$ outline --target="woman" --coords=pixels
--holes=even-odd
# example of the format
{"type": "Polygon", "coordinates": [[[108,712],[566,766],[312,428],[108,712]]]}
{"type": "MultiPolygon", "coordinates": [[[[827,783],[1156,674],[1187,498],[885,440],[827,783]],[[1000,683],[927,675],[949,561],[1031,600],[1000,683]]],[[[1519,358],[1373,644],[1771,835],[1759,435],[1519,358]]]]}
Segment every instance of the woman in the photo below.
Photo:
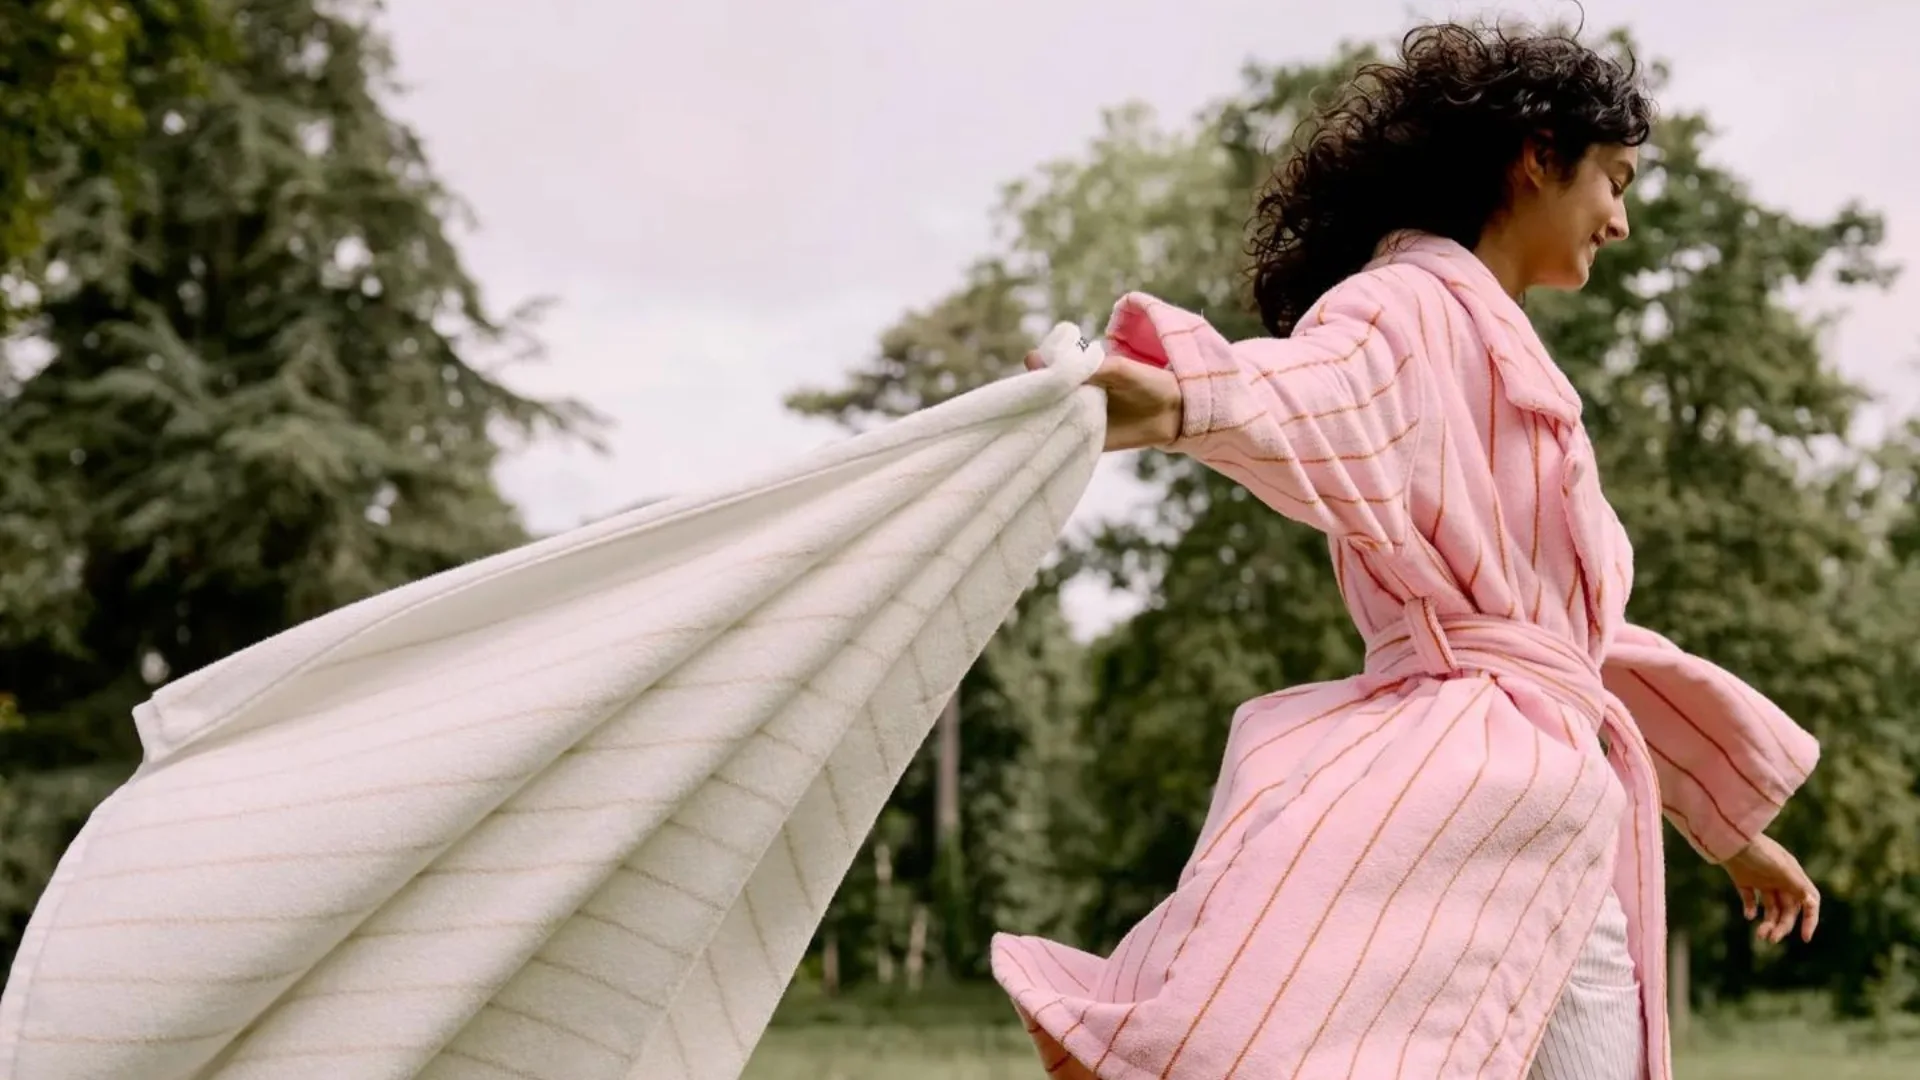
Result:
{"type": "Polygon", "coordinates": [[[1599,249],[1628,235],[1625,202],[1654,108],[1630,70],[1563,36],[1484,33],[1449,24],[1415,29],[1396,64],[1371,67],[1322,115],[1259,204],[1253,292],[1272,338],[1229,344],[1199,318],[1142,295],[1124,297],[1109,328],[1110,355],[1094,381],[1108,392],[1108,449],[1160,446],[1190,454],[1243,484],[1276,511],[1327,532],[1338,582],[1370,649],[1364,674],[1255,699],[1237,711],[1208,821],[1176,890],[1102,959],[1046,941],[1000,937],[993,962],[1055,1075],[1105,1080],[1444,1077],[1662,1079],[1669,1076],[1660,813],[1730,875],[1767,940],[1814,933],[1819,897],[1792,855],[1761,833],[1818,758],[1814,740],[1738,679],[1625,620],[1632,550],[1599,485],[1577,395],[1543,350],[1518,302],[1530,288],[1581,288],[1599,249]]]}

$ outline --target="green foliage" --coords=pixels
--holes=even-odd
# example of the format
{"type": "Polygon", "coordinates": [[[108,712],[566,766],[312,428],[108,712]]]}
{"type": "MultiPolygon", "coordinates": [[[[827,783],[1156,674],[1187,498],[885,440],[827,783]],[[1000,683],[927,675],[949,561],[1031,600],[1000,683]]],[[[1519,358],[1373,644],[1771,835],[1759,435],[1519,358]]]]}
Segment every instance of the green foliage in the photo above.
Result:
{"type": "Polygon", "coordinates": [[[38,248],[41,219],[57,204],[61,189],[83,175],[125,179],[133,167],[153,106],[201,84],[209,64],[225,57],[229,46],[220,7],[212,0],[0,0],[0,26],[7,29],[0,51],[0,157],[0,272],[9,271],[38,248]]]}
{"type": "MultiPolygon", "coordinates": [[[[121,172],[87,167],[37,216],[36,308],[15,330],[0,364],[0,689],[17,702],[18,719],[0,734],[0,768],[24,805],[51,791],[38,820],[57,820],[85,800],[83,789],[32,786],[57,770],[128,769],[139,753],[127,712],[161,680],[188,672],[337,606],[520,543],[526,534],[491,478],[504,439],[577,429],[593,417],[575,405],[527,400],[498,381],[499,366],[534,354],[526,319],[490,315],[446,234],[458,207],[433,177],[415,135],[381,108],[391,65],[367,4],[261,0],[237,9],[226,25],[232,47],[184,81],[170,78],[173,61],[129,52],[129,63],[162,65],[126,75],[142,89],[121,172]]],[[[27,70],[37,38],[0,45],[12,70],[27,70]]],[[[0,833],[8,849],[37,841],[8,822],[0,833]]],[[[36,5],[44,13],[115,5],[36,5]]],[[[202,11],[150,3],[127,11],[202,11]]]]}
{"type": "Polygon", "coordinates": [[[1071,638],[1055,592],[1043,584],[1025,599],[960,686],[960,850],[950,853],[937,849],[935,828],[938,739],[930,739],[917,754],[833,901],[819,936],[836,940],[842,980],[856,984],[906,960],[915,906],[927,907],[934,921],[927,943],[927,967],[949,978],[985,977],[985,942],[997,930],[1063,935],[1072,932],[1098,886],[1067,868],[1084,858],[1093,823],[1075,781],[1088,762],[1077,724],[1087,700],[1087,666],[1082,647],[1071,638]]]}
{"type": "MultiPolygon", "coordinates": [[[[1741,182],[1705,157],[1709,128],[1699,115],[1665,119],[1632,200],[1633,236],[1578,295],[1542,298],[1534,319],[1583,394],[1608,490],[1636,542],[1636,581],[1631,616],[1748,678],[1823,740],[1823,766],[1774,833],[1802,853],[1834,901],[1879,913],[1911,883],[1920,858],[1913,705],[1887,633],[1904,621],[1885,588],[1902,567],[1884,559],[1854,467],[1865,455],[1845,445],[1865,392],[1842,377],[1818,347],[1823,320],[1795,309],[1787,299],[1814,280],[1872,286],[1892,277],[1875,255],[1884,231],[1878,217],[1850,206],[1829,220],[1805,221],[1755,203],[1741,182]]],[[[1672,919],[1695,930],[1708,965],[1729,992],[1756,962],[1721,875],[1691,859],[1674,859],[1672,919]]],[[[1858,967],[1842,977],[1855,985],[1868,974],[1858,967]]],[[[1792,961],[1773,973],[1791,978],[1792,961]]]]}
{"type": "MultiPolygon", "coordinates": [[[[1018,1022],[1011,1022],[1006,1000],[977,992],[968,1000],[949,994],[927,994],[925,1007],[877,1003],[824,1012],[809,995],[797,991],[782,1008],[745,1071],[745,1080],[891,1080],[900,1075],[920,1080],[996,1080],[1039,1073],[1032,1044],[1018,1022]]],[[[1674,1052],[1674,1070],[1689,1080],[1801,1080],[1804,1075],[1843,1080],[1907,1080],[1920,1049],[1920,1038],[1906,1030],[1885,1036],[1858,1024],[1844,1024],[1805,1007],[1771,1007],[1750,1018],[1717,1014],[1702,1025],[1701,1035],[1674,1052]]]]}
{"type": "MultiPolygon", "coordinates": [[[[1023,601],[961,686],[960,848],[943,853],[934,846],[938,740],[929,740],[913,761],[827,915],[819,937],[836,941],[843,978],[855,982],[880,968],[880,941],[898,958],[908,945],[912,903],[924,903],[938,915],[931,962],[950,976],[984,976],[986,940],[996,930],[1059,934],[1070,932],[1098,889],[1094,882],[1065,870],[1083,851],[1092,826],[1088,807],[1071,781],[1085,768],[1085,748],[1078,739],[1078,719],[1087,702],[1087,663],[1060,610],[1056,574],[1049,574],[1023,601]],[[891,860],[897,886],[880,887],[874,871],[882,855],[891,860]]],[[[910,313],[883,335],[875,362],[837,390],[804,389],[789,396],[788,407],[856,429],[948,400],[1017,370],[1033,340],[1029,280],[996,259],[972,267],[963,286],[928,310],[910,313]]]]}
{"type": "MultiPolygon", "coordinates": [[[[3,961],[61,848],[139,755],[127,711],[156,685],[341,604],[518,543],[524,533],[490,479],[503,439],[584,430],[594,418],[576,405],[526,400],[499,382],[498,365],[531,355],[528,314],[493,317],[446,236],[458,206],[434,179],[415,136],[380,108],[391,64],[365,1],[0,0],[0,282],[11,306],[0,314],[0,953],[3,961]]],[[[1535,299],[1530,314],[1584,396],[1609,490],[1638,545],[1634,617],[1749,678],[1820,734],[1825,762],[1776,830],[1820,877],[1829,902],[1819,946],[1757,952],[1719,872],[1675,852],[1671,914],[1695,944],[1698,992],[1731,999],[1758,985],[1819,987],[1856,1012],[1912,1009],[1920,974],[1920,653],[1908,617],[1920,595],[1920,422],[1870,446],[1852,429],[1865,397],[1821,353],[1822,317],[1791,302],[1812,281],[1867,288],[1888,281],[1879,218],[1857,207],[1811,221],[1765,206],[1713,159],[1703,116],[1667,116],[1633,195],[1634,238],[1602,259],[1586,291],[1535,299]]],[[[999,928],[1105,946],[1170,889],[1204,815],[1233,709],[1278,687],[1351,674],[1362,657],[1317,535],[1268,511],[1236,485],[1183,459],[1147,453],[1137,470],[1165,494],[1150,519],[1111,527],[1066,555],[1025,600],[961,687],[959,848],[935,850],[936,741],[914,761],[828,915],[843,980],[856,984],[904,961],[919,913],[932,912],[928,964],[960,978],[982,975],[986,937],[999,928]],[[1068,635],[1057,589],[1076,572],[1146,591],[1148,608],[1088,647],[1068,635]]],[[[1139,288],[1203,312],[1231,338],[1258,332],[1242,297],[1242,239],[1254,192],[1312,99],[1374,53],[1354,46],[1317,65],[1248,69],[1240,93],[1172,127],[1137,106],[1113,110],[1091,144],[1009,186],[998,216],[1003,241],[947,297],[902,319],[842,387],[796,392],[791,407],[859,429],[1005,377],[1052,320],[1096,321],[1121,292],[1139,288]]]]}
{"type": "Polygon", "coordinates": [[[972,390],[1018,369],[1033,340],[1022,328],[1027,309],[1022,297],[1026,282],[997,260],[986,260],[971,269],[964,285],[932,308],[910,314],[884,333],[873,366],[850,374],[848,385],[838,390],[805,389],[788,395],[786,405],[800,414],[831,419],[856,431],[874,422],[894,419],[972,390]]]}
{"type": "MultiPolygon", "coordinates": [[[[1077,914],[1091,899],[1095,884],[1073,876],[1066,870],[1083,851],[1093,823],[1073,781],[1091,763],[1087,747],[1080,741],[1078,720],[1089,699],[1086,652],[1072,637],[1055,593],[1045,588],[1029,596],[991,644],[963,687],[962,836],[968,838],[966,891],[974,924],[963,938],[981,948],[994,930],[1058,935],[1072,930],[1077,914]]],[[[981,951],[955,958],[954,968],[980,974],[981,951]]]]}
{"type": "MultiPolygon", "coordinates": [[[[1004,996],[991,987],[936,987],[913,997],[853,991],[836,1000],[823,1000],[812,986],[798,985],[788,993],[745,1073],[746,1080],[889,1080],[898,1076],[926,1080],[992,1080],[1036,1074],[1033,1044],[1012,1017],[1004,996]]],[[[1718,1010],[1701,1018],[1693,1038],[1675,1050],[1676,1072],[1690,1080],[1796,1080],[1815,1075],[1834,1080],[1905,1080],[1920,1052],[1920,1024],[1900,1021],[1878,1026],[1839,1020],[1818,1002],[1791,996],[1767,996],[1744,1007],[1718,1010]]]]}

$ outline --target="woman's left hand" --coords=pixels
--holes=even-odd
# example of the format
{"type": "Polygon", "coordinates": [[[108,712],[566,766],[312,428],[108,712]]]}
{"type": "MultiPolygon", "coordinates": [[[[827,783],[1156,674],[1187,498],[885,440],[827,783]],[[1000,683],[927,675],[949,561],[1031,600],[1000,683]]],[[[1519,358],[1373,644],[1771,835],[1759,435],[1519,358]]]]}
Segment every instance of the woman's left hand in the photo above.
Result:
{"type": "Polygon", "coordinates": [[[1798,918],[1802,941],[1810,941],[1818,925],[1820,899],[1819,892],[1794,856],[1777,842],[1760,834],[1743,850],[1725,861],[1722,866],[1732,879],[1741,896],[1746,917],[1751,921],[1764,910],[1764,916],[1755,931],[1762,939],[1775,943],[1785,940],[1798,918]]]}

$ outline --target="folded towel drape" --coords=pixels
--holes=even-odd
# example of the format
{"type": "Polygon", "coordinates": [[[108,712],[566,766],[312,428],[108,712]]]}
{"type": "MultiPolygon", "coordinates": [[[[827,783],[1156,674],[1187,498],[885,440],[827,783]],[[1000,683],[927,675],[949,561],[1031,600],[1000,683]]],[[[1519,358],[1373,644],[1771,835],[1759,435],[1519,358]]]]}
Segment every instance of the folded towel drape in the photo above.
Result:
{"type": "Polygon", "coordinates": [[[146,756],[137,774],[99,807],[67,853],[33,916],[0,1004],[0,1074],[15,1080],[372,1080],[401,1077],[566,1080],[728,1080],[739,1075],[853,856],[936,715],[1051,550],[1089,479],[1103,439],[1104,406],[1086,382],[1101,354],[1064,326],[1043,343],[1050,369],[997,383],[813,454],[770,476],[717,493],[659,503],[373,597],[300,626],[165,687],[135,713],[146,756]]]}

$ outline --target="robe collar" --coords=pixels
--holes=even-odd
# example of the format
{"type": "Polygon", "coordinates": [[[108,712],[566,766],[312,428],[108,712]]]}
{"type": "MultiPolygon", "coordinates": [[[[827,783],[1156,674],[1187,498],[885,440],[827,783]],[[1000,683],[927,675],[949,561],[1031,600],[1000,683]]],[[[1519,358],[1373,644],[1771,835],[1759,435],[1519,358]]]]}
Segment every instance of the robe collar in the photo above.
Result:
{"type": "Polygon", "coordinates": [[[1389,234],[1380,244],[1368,269],[1386,265],[1407,265],[1436,276],[1469,314],[1482,340],[1486,342],[1508,399],[1516,406],[1570,424],[1578,424],[1583,409],[1577,391],[1549,355],[1524,311],[1500,284],[1490,268],[1461,244],[1433,234],[1404,230],[1389,234]]]}

